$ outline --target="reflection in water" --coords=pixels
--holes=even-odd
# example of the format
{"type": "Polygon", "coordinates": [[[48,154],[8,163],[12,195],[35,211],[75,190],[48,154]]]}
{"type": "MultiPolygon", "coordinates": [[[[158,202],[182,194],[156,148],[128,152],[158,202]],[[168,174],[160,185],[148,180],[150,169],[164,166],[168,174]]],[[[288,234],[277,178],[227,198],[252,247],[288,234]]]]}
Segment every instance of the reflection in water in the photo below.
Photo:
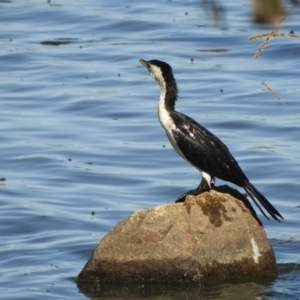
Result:
{"type": "MultiPolygon", "coordinates": [[[[156,300],[165,299],[188,299],[217,299],[224,300],[257,299],[258,296],[261,299],[268,299],[262,295],[263,290],[263,286],[251,283],[245,283],[223,284],[215,287],[199,286],[170,286],[166,285],[156,286],[146,284],[142,285],[131,285],[125,284],[121,286],[113,285],[102,285],[98,284],[83,286],[79,286],[79,289],[85,294],[92,299],[139,299],[144,298],[156,300]]],[[[268,282],[264,283],[268,285],[268,282]]]]}

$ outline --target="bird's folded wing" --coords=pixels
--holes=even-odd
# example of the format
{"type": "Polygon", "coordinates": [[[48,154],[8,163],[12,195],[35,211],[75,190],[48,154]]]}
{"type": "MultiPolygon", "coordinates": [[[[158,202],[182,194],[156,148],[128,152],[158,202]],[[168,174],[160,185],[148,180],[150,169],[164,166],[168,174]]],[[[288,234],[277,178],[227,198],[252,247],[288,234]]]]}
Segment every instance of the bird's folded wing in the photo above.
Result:
{"type": "Polygon", "coordinates": [[[189,117],[176,112],[176,116],[172,116],[174,120],[176,127],[173,131],[174,137],[179,148],[188,161],[197,168],[213,176],[240,186],[243,186],[246,177],[236,161],[230,153],[228,149],[218,138],[205,128],[189,117]]]}

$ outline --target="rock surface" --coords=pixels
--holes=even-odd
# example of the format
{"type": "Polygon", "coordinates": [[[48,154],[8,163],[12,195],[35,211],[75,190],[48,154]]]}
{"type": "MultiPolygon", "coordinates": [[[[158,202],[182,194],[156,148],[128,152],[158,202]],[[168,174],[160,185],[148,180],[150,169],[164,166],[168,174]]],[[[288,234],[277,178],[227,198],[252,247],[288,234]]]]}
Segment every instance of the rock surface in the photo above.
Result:
{"type": "Polygon", "coordinates": [[[185,203],[169,204],[135,212],[125,219],[119,222],[100,242],[85,266],[78,276],[77,281],[94,280],[108,282],[165,282],[169,283],[182,282],[219,282],[223,280],[241,279],[259,276],[273,275],[277,273],[274,253],[263,228],[246,199],[236,191],[233,198],[228,192],[233,194],[233,190],[225,186],[217,189],[222,191],[222,194],[215,189],[197,196],[189,196],[185,203]]]}

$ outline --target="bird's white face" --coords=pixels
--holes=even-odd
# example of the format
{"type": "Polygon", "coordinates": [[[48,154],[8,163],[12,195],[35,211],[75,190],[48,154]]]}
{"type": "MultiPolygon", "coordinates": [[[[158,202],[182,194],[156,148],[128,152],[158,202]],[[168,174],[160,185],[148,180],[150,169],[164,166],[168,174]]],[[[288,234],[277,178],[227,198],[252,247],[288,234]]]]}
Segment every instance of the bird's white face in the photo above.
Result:
{"type": "Polygon", "coordinates": [[[148,61],[141,59],[139,61],[143,66],[147,68],[151,75],[158,83],[160,87],[161,91],[160,102],[164,103],[166,95],[167,88],[166,83],[166,81],[168,81],[170,86],[171,97],[175,103],[177,96],[177,91],[176,82],[173,76],[171,67],[166,63],[158,60],[154,60],[148,61]]]}
{"type": "Polygon", "coordinates": [[[161,84],[162,83],[164,82],[163,77],[163,76],[161,68],[155,65],[150,64],[149,71],[152,77],[161,84]]]}

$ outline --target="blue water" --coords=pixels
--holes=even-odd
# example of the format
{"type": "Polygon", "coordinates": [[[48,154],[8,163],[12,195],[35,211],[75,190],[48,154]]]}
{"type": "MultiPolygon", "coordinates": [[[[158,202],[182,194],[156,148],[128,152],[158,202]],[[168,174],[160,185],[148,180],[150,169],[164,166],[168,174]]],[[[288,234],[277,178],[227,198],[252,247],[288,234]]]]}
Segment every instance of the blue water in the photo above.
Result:
{"type": "MultiPolygon", "coordinates": [[[[284,222],[268,221],[259,214],[276,254],[281,273],[275,280],[240,285],[228,284],[204,290],[207,299],[233,299],[242,290],[249,290],[248,299],[297,299],[300,295],[300,270],[293,267],[300,262],[300,156],[299,152],[300,130],[300,107],[299,101],[300,49],[299,39],[281,38],[271,40],[257,60],[252,58],[262,40],[249,41],[249,36],[268,31],[268,27],[259,27],[252,22],[249,2],[230,0],[223,4],[226,13],[224,22],[217,26],[199,1],[82,1],[43,1],[31,0],[27,1],[0,1],[0,77],[1,106],[0,163],[0,233],[0,299],[86,299],[92,294],[78,290],[75,279],[101,238],[120,220],[136,210],[171,202],[184,192],[198,185],[200,178],[198,172],[185,162],[173,151],[157,119],[158,86],[138,60],[161,59],[172,65],[180,90],[177,109],[189,115],[211,130],[226,143],[246,174],[284,216],[284,222]],[[261,84],[263,79],[286,104],[288,109],[261,84]]],[[[283,23],[280,31],[300,33],[297,8],[283,23]]],[[[176,291],[171,293],[173,299],[191,298],[197,291],[190,293],[176,291]]],[[[156,299],[157,295],[145,291],[138,297],[156,299]]],[[[159,299],[170,297],[170,293],[160,293],[159,299]]]]}

